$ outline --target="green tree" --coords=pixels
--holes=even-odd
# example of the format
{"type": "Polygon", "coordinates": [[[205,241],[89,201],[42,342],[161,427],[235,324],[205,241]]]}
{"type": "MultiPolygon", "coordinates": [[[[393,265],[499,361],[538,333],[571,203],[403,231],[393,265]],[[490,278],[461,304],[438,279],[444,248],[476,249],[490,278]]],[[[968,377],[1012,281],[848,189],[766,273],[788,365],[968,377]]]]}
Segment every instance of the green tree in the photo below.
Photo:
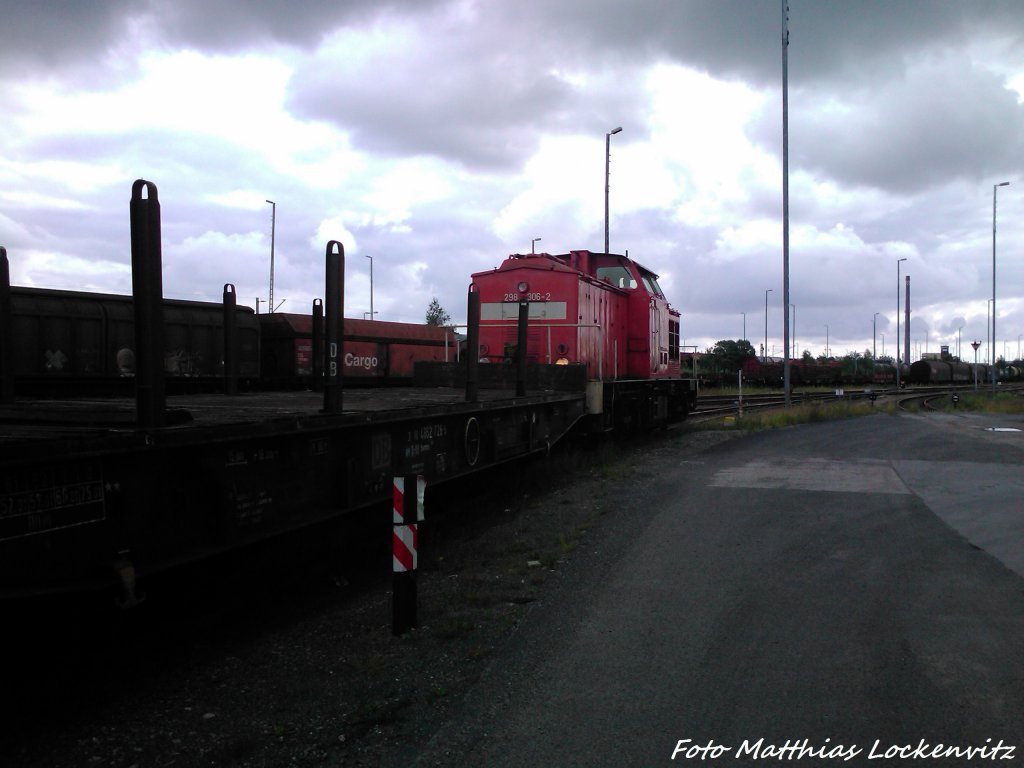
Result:
{"type": "Polygon", "coordinates": [[[756,353],[749,340],[719,340],[709,352],[717,371],[724,372],[731,372],[741,369],[745,359],[756,357],[756,353]]]}
{"type": "Polygon", "coordinates": [[[433,297],[426,313],[426,324],[432,326],[444,326],[449,324],[451,319],[450,315],[440,304],[437,297],[433,297]]]}
{"type": "Polygon", "coordinates": [[[864,359],[860,353],[854,351],[841,358],[841,370],[844,375],[855,375],[865,370],[864,359]]]}

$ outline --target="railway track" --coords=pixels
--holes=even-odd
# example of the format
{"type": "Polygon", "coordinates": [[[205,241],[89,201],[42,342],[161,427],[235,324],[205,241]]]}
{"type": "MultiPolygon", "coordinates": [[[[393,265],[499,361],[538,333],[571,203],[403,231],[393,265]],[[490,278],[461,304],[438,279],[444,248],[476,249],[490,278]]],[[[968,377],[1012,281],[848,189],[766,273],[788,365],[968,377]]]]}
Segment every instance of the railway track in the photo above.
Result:
{"type": "MultiPolygon", "coordinates": [[[[757,410],[785,407],[785,396],[780,393],[746,395],[742,396],[742,410],[740,406],[740,397],[736,395],[702,395],[698,397],[695,410],[689,418],[690,421],[706,421],[721,417],[757,410]]],[[[841,394],[834,392],[798,392],[791,395],[792,404],[800,405],[816,402],[825,402],[867,398],[873,393],[877,395],[891,394],[887,389],[858,389],[856,390],[840,390],[841,394]]]]}
{"type": "MultiPolygon", "coordinates": [[[[862,399],[872,397],[894,397],[898,409],[905,412],[918,411],[939,411],[944,409],[951,399],[976,390],[973,385],[947,385],[943,386],[917,387],[910,391],[891,388],[848,389],[839,394],[832,392],[814,392],[792,393],[793,405],[799,405],[807,403],[862,399]]],[[[736,395],[700,395],[697,400],[696,408],[689,418],[691,422],[707,421],[740,413],[740,398],[736,395]]],[[[786,398],[780,393],[744,395],[742,399],[742,411],[750,411],[784,407],[786,398]]],[[[1024,384],[1000,385],[1000,391],[1024,396],[1024,384]]]]}
{"type": "MultiPolygon", "coordinates": [[[[937,411],[944,410],[946,405],[950,403],[954,405],[959,401],[961,394],[965,394],[978,391],[973,385],[960,385],[928,388],[928,391],[920,391],[910,394],[904,394],[897,400],[897,409],[906,412],[918,410],[929,411],[937,411]]],[[[999,391],[1019,396],[1024,394],[1024,385],[1018,384],[1000,385],[999,391]]],[[[982,390],[983,393],[991,390],[982,390]]]]}

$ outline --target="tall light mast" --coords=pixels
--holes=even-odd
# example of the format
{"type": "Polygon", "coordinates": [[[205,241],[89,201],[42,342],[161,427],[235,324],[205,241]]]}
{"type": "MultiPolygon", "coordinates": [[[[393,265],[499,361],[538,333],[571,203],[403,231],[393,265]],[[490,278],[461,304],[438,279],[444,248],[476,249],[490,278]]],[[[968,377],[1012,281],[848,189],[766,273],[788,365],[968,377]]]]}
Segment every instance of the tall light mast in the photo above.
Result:
{"type": "Polygon", "coordinates": [[[782,65],[783,87],[783,295],[784,317],[784,400],[787,407],[791,405],[790,340],[790,324],[789,317],[790,297],[789,274],[789,202],[788,137],[788,47],[789,41],[787,0],[782,0],[782,65]]]}
{"type": "Polygon", "coordinates": [[[268,307],[270,313],[274,313],[274,300],[273,296],[274,286],[274,257],[276,221],[276,202],[267,199],[266,202],[272,205],[272,227],[271,250],[270,268],[269,291],[268,307]]]}

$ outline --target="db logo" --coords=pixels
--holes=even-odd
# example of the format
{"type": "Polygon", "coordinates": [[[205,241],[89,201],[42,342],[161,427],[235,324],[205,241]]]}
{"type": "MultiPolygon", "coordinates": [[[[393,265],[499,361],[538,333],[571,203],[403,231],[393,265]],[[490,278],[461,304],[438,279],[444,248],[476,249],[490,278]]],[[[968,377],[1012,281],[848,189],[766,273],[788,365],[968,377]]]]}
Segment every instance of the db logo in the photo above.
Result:
{"type": "Polygon", "coordinates": [[[377,357],[373,356],[357,356],[347,352],[344,357],[344,365],[349,368],[363,368],[368,370],[377,368],[379,363],[377,357]]]}

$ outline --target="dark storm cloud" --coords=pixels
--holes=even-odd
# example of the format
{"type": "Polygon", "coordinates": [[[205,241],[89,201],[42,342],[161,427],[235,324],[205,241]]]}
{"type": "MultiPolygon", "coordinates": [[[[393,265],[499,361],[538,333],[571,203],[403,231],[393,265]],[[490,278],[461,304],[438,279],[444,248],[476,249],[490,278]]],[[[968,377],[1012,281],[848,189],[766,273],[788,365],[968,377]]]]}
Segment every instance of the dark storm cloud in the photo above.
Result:
{"type": "MultiPolygon", "coordinates": [[[[781,81],[781,9],[779,0],[732,0],[622,3],[617,0],[580,0],[554,3],[543,0],[526,2],[537,29],[556,30],[567,44],[583,44],[598,55],[629,58],[666,57],[725,78],[735,77],[762,84],[781,81]]],[[[1024,5],[1016,0],[979,0],[969,3],[932,0],[901,2],[883,0],[789,0],[790,70],[807,81],[829,79],[837,75],[858,80],[900,70],[907,52],[934,45],[961,47],[972,33],[981,30],[1018,37],[1024,25],[1024,5]]]]}
{"type": "MultiPolygon", "coordinates": [[[[558,49],[561,58],[585,60],[591,65],[617,66],[626,61],[670,59],[726,77],[738,77],[762,84],[779,80],[781,17],[779,0],[692,0],[675,2],[602,0],[526,0],[512,4],[407,0],[314,0],[292,5],[272,0],[145,0],[133,4],[119,0],[5,2],[0,30],[0,56],[50,65],[99,54],[128,29],[128,19],[144,25],[165,43],[219,54],[272,42],[310,49],[338,28],[359,25],[384,17],[420,18],[424,34],[433,34],[431,12],[438,8],[462,8],[474,21],[477,36],[496,53],[502,51],[526,61],[558,49]]],[[[1016,0],[976,0],[970,3],[929,0],[895,3],[888,0],[790,0],[791,69],[807,82],[836,76],[858,79],[898,71],[907,53],[926,46],[962,47],[973,33],[983,31],[1018,39],[1024,24],[1024,5],[1016,0]]]]}
{"type": "Polygon", "coordinates": [[[351,134],[354,147],[387,155],[434,155],[469,167],[491,170],[517,167],[534,150],[540,134],[575,132],[597,135],[612,128],[625,115],[642,115],[643,93],[639,67],[626,64],[615,70],[616,87],[605,86],[603,76],[611,71],[612,62],[602,62],[600,56],[580,57],[580,40],[558,41],[556,33],[533,20],[484,4],[478,17],[469,18],[441,13],[418,28],[407,43],[380,44],[370,52],[333,50],[313,58],[295,72],[290,85],[289,108],[297,117],[329,121],[351,134]],[[571,79],[584,64],[589,71],[585,89],[571,79]]]}
{"type": "MultiPolygon", "coordinates": [[[[656,60],[680,62],[725,78],[742,78],[763,86],[780,82],[781,11],[777,0],[717,0],[713,2],[528,1],[514,4],[352,0],[314,0],[293,6],[270,0],[217,2],[153,0],[136,3],[47,1],[14,5],[0,31],[0,55],[51,65],[99,56],[135,23],[155,37],[154,42],[217,53],[276,43],[312,51],[328,36],[346,28],[382,29],[399,22],[418,31],[412,49],[397,46],[354,61],[342,55],[316,56],[295,72],[288,101],[296,116],[330,121],[351,134],[355,147],[391,155],[430,154],[479,168],[513,168],[533,149],[537,133],[578,129],[591,134],[639,110],[639,82],[602,94],[591,81],[584,90],[558,74],[556,70],[627,73],[656,60]]],[[[806,154],[794,146],[794,160],[861,184],[923,184],[929,180],[907,168],[925,160],[936,178],[979,146],[992,145],[1011,157],[1019,147],[1002,139],[1021,110],[1003,93],[998,114],[976,114],[968,106],[1001,87],[992,73],[970,72],[953,94],[941,82],[935,94],[900,92],[898,85],[883,90],[873,105],[865,96],[852,104],[859,114],[840,120],[819,112],[802,115],[806,154]],[[971,118],[992,128],[967,132],[971,118]]],[[[1007,36],[1024,29],[1024,2],[985,0],[969,4],[930,0],[916,2],[791,0],[791,89],[807,89],[811,108],[885,78],[900,78],[916,51],[956,49],[981,27],[1007,36]]],[[[778,147],[775,116],[763,135],[766,146],[778,147]]]]}
{"type": "Polygon", "coordinates": [[[159,42],[215,53],[232,52],[253,45],[276,43],[301,47],[315,46],[324,35],[337,27],[360,22],[391,9],[413,14],[434,4],[426,0],[308,0],[293,5],[275,0],[142,0],[135,2],[120,0],[8,0],[2,4],[2,23],[0,27],[0,64],[55,68],[99,57],[110,47],[132,32],[144,28],[156,35],[159,42]]]}
{"type": "MultiPolygon", "coordinates": [[[[640,81],[611,93],[595,93],[591,82],[585,91],[553,73],[577,68],[626,74],[651,60],[673,60],[726,78],[740,77],[761,85],[781,84],[779,3],[732,0],[721,2],[633,3],[589,0],[585,3],[525,3],[513,14],[503,6],[489,6],[466,27],[432,27],[443,45],[403,50],[355,64],[343,60],[312,62],[293,78],[290,106],[300,116],[331,121],[352,132],[355,146],[388,154],[432,154],[475,167],[512,167],[533,148],[533,134],[578,129],[593,133],[620,115],[639,115],[640,81]]],[[[982,27],[1011,36],[1024,28],[1024,3],[982,2],[968,6],[943,2],[796,2],[792,4],[790,28],[795,38],[790,57],[795,163],[855,184],[905,190],[919,188],[949,175],[981,174],[1005,166],[1007,158],[1019,156],[1021,106],[994,73],[971,69],[950,52],[966,44],[969,35],[982,27]],[[831,101],[846,106],[848,114],[831,114],[826,108],[831,101]],[[988,168],[977,164],[978,151],[991,160],[988,168]]],[[[757,132],[766,149],[778,152],[781,107],[772,105],[757,132]]]]}
{"type": "Polygon", "coordinates": [[[535,147],[539,131],[565,125],[570,116],[587,110],[572,89],[552,75],[532,69],[511,54],[495,53],[479,57],[468,51],[446,48],[443,52],[421,51],[430,61],[396,50],[391,58],[377,59],[366,68],[347,68],[343,59],[334,67],[324,67],[318,63],[295,73],[289,107],[300,118],[328,120],[351,132],[354,147],[387,155],[429,154],[463,162],[466,166],[501,167],[526,156],[535,147]],[[461,63],[466,53],[473,66],[461,63]]]}
{"type": "Polygon", "coordinates": [[[844,93],[831,102],[839,108],[830,109],[824,95],[811,93],[794,118],[796,155],[800,164],[842,183],[871,186],[903,192],[925,189],[949,179],[985,180],[1016,166],[1024,152],[1024,137],[1019,130],[1024,121],[1024,107],[995,74],[971,68],[957,56],[913,69],[907,76],[879,84],[876,90],[844,93]]]}
{"type": "Polygon", "coordinates": [[[298,3],[284,3],[279,0],[220,0],[211,3],[204,0],[149,0],[144,6],[163,37],[169,42],[210,52],[231,52],[269,42],[308,48],[314,47],[327,35],[339,28],[365,24],[380,15],[398,13],[409,17],[427,11],[444,0],[304,0],[298,3]]]}
{"type": "Polygon", "coordinates": [[[77,0],[39,0],[35,2],[23,2],[19,0],[7,0],[0,7],[0,61],[6,71],[30,71],[35,68],[51,69],[99,55],[124,30],[124,16],[129,5],[123,2],[96,0],[92,2],[81,2],[77,0]]]}

